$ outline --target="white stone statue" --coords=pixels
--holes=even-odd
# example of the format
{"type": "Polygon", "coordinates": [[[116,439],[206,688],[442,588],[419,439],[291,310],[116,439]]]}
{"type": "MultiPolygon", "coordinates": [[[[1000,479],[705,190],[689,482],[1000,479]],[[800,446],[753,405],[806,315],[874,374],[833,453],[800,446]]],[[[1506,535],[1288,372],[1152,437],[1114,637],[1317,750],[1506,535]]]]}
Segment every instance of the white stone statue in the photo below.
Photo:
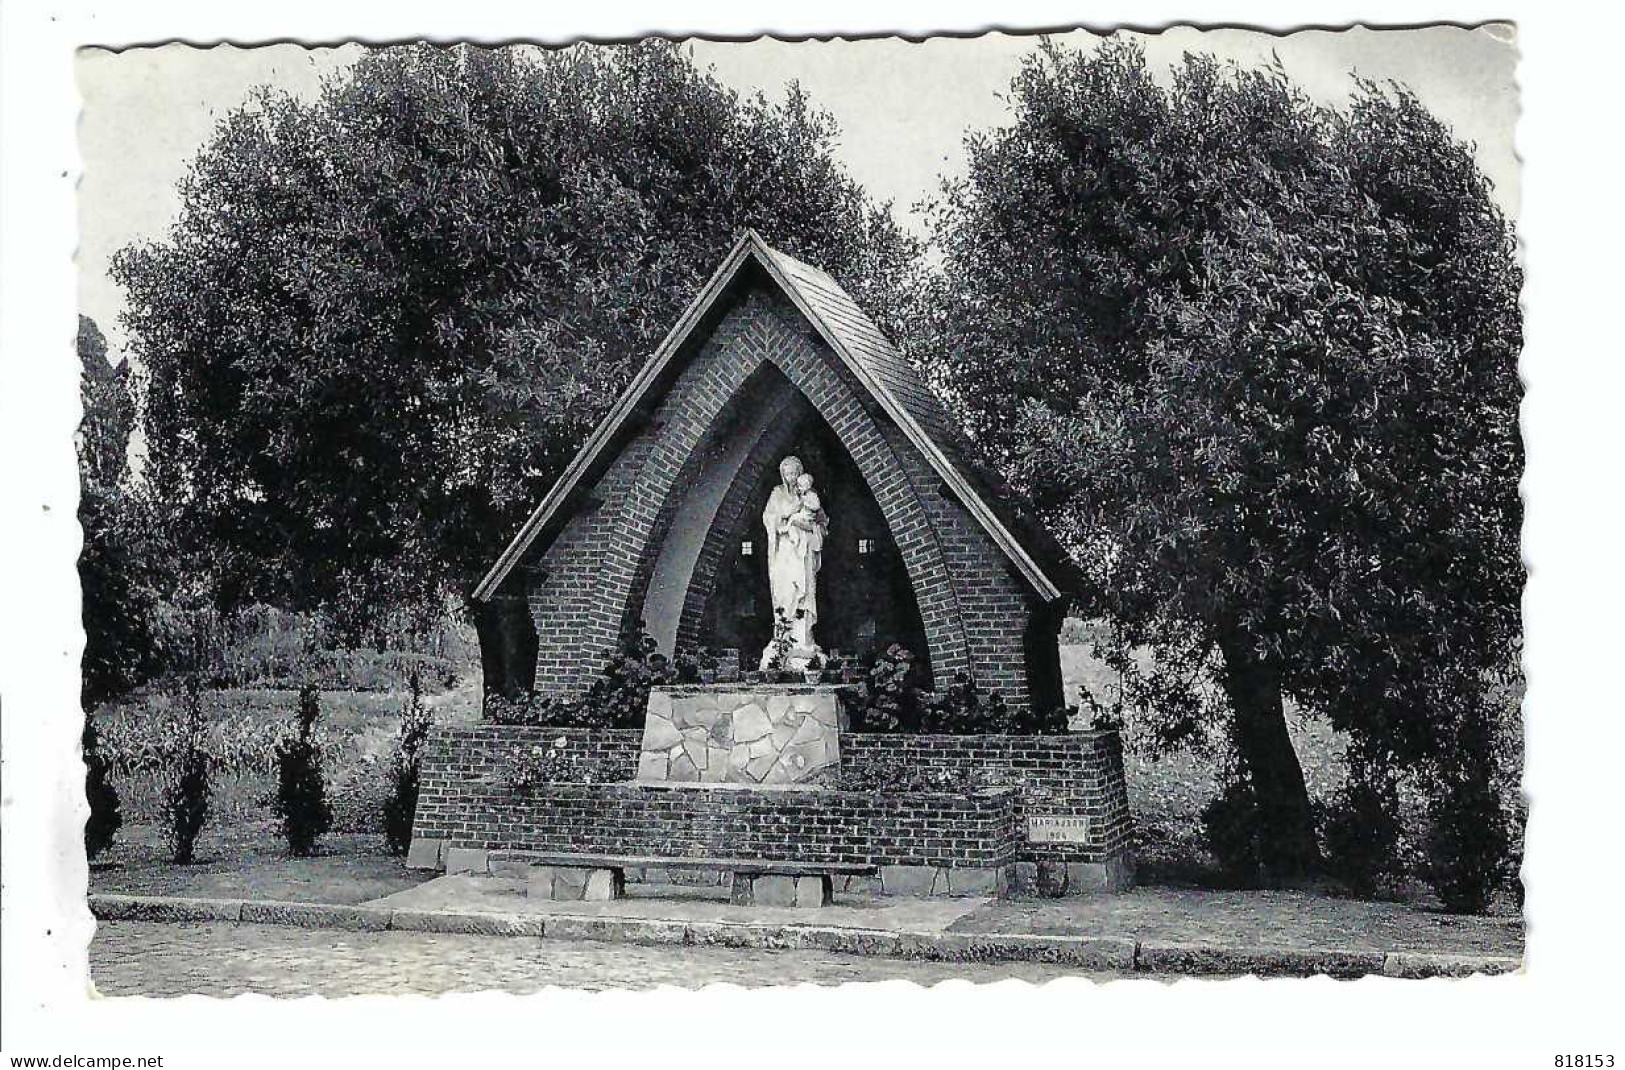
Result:
{"type": "MultiPolygon", "coordinates": [[[[813,480],[797,457],[788,456],[780,464],[781,483],[774,488],[763,513],[772,604],[776,615],[782,612],[790,622],[790,647],[783,667],[791,671],[803,668],[809,659],[820,652],[812,637],[812,629],[817,620],[817,575],[821,565],[821,552],[829,521],[813,485],[813,480]]],[[[772,641],[762,653],[761,668],[768,668],[777,652],[772,641]]]]}

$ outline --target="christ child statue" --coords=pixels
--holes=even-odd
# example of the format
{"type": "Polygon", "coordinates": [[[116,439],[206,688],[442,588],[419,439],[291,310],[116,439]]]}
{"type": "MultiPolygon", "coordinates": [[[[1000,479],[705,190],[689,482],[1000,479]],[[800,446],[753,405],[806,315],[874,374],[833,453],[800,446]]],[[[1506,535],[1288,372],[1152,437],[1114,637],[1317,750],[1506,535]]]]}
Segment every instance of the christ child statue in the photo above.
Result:
{"type": "Polygon", "coordinates": [[[813,488],[814,480],[810,473],[803,473],[796,481],[798,506],[788,519],[797,539],[807,550],[811,568],[815,573],[821,565],[821,553],[824,533],[827,529],[828,517],[823,510],[820,497],[813,488]]]}

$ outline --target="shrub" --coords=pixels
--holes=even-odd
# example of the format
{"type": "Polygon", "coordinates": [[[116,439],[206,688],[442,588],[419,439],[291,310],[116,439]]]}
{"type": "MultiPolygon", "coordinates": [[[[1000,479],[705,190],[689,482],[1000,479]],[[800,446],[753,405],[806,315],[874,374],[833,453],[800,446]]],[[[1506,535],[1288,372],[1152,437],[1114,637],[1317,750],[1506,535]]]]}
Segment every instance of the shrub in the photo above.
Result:
{"type": "Polygon", "coordinates": [[[182,720],[171,725],[175,740],[175,746],[163,748],[174,756],[160,804],[166,844],[175,864],[189,864],[194,860],[196,842],[208,818],[211,792],[209,758],[206,749],[206,723],[202,708],[199,681],[191,676],[185,684],[184,713],[182,720]]]}
{"type": "Polygon", "coordinates": [[[952,683],[941,693],[929,697],[924,706],[920,731],[932,734],[1008,734],[1012,729],[1014,722],[1000,692],[984,692],[968,673],[956,673],[952,683]]]}
{"type": "Polygon", "coordinates": [[[1244,885],[1257,883],[1262,876],[1265,848],[1260,841],[1261,827],[1259,802],[1249,779],[1233,772],[1222,791],[1203,808],[1201,819],[1205,842],[1229,882],[1244,885]]]}
{"type": "Polygon", "coordinates": [[[569,709],[570,704],[556,703],[547,711],[550,715],[544,723],[554,726],[628,728],[642,728],[650,690],[655,686],[677,683],[677,672],[664,655],[657,652],[655,640],[647,634],[646,626],[641,621],[638,634],[627,642],[623,649],[610,655],[599,677],[591,687],[585,701],[585,710],[569,709]]]}
{"type": "Polygon", "coordinates": [[[1438,763],[1434,782],[1438,788],[1429,803],[1429,828],[1425,844],[1424,878],[1433,888],[1447,910],[1456,913],[1483,913],[1510,868],[1512,835],[1498,785],[1493,730],[1481,710],[1469,712],[1458,726],[1449,756],[1438,763]]]}
{"type": "Polygon", "coordinates": [[[318,691],[312,684],[301,689],[298,703],[296,731],[279,741],[276,751],[278,782],[273,811],[279,821],[291,854],[302,857],[311,854],[317,839],[332,827],[332,810],[326,798],[321,747],[315,733],[315,726],[320,710],[318,691]]]}
{"type": "MultiPolygon", "coordinates": [[[[1046,709],[1031,707],[1025,711],[1018,711],[1013,714],[1009,731],[1017,735],[1054,735],[1065,734],[1070,731],[1070,720],[1073,711],[1062,707],[1050,707],[1046,709]]],[[[1096,721],[1092,727],[1098,729],[1120,729],[1120,725],[1096,721]]]]}
{"type": "Polygon", "coordinates": [[[853,729],[860,732],[918,732],[930,734],[1063,734],[1068,731],[1068,713],[1064,709],[1012,711],[999,691],[985,689],[970,675],[961,671],[941,693],[927,693],[920,688],[921,672],[915,654],[899,644],[893,644],[880,656],[870,661],[857,685],[839,692],[853,729]]]}
{"type": "Polygon", "coordinates": [[[111,760],[101,752],[94,720],[87,715],[82,733],[82,750],[86,771],[86,796],[90,810],[84,833],[87,858],[94,859],[110,846],[123,823],[119,797],[110,780],[111,760]]]}
{"type": "Polygon", "coordinates": [[[1357,758],[1351,758],[1349,778],[1325,813],[1321,834],[1328,872],[1342,882],[1354,895],[1371,896],[1381,879],[1398,874],[1403,868],[1400,854],[1402,842],[1398,790],[1392,775],[1382,772],[1371,763],[1357,758]]]}
{"type": "Polygon", "coordinates": [[[376,834],[385,833],[384,814],[393,790],[389,774],[394,755],[378,756],[363,754],[350,763],[337,768],[331,760],[332,751],[324,746],[324,764],[331,772],[326,783],[326,797],[332,812],[331,832],[376,834]]]}
{"type": "Polygon", "coordinates": [[[419,793],[419,777],[422,747],[433,721],[422,703],[420,678],[415,670],[409,677],[410,698],[404,713],[390,768],[391,790],[383,805],[383,823],[387,845],[392,853],[404,855],[410,844],[413,820],[419,793]]]}
{"type": "Polygon", "coordinates": [[[899,644],[893,644],[869,664],[863,677],[850,692],[842,692],[853,730],[860,732],[894,732],[917,731],[922,719],[918,668],[912,653],[899,644]]]}
{"type": "MultiPolygon", "coordinates": [[[[641,624],[639,630],[620,650],[609,653],[600,674],[583,698],[572,700],[527,696],[513,701],[489,694],[484,701],[484,719],[496,724],[580,728],[642,728],[650,689],[679,682],[679,669],[656,649],[656,643],[641,624]]],[[[693,661],[685,657],[685,666],[693,661]]]]}
{"type": "Polygon", "coordinates": [[[537,725],[542,723],[539,717],[542,704],[530,696],[522,696],[516,699],[509,699],[499,694],[487,694],[484,700],[484,719],[494,724],[517,726],[537,725]]]}

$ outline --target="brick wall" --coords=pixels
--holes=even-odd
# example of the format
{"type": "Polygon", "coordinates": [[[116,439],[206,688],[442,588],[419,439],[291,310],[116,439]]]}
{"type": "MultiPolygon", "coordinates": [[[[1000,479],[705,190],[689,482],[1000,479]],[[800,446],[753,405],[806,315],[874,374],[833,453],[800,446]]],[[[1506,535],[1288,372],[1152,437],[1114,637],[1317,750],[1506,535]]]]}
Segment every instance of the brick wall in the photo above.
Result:
{"type": "Polygon", "coordinates": [[[898,762],[909,768],[932,770],[982,770],[1018,787],[1015,807],[1021,842],[1018,852],[1020,859],[1101,862],[1125,855],[1133,835],[1118,734],[1092,731],[1050,736],[945,736],[845,733],[841,738],[843,767],[881,761],[898,762]],[[1088,836],[1084,843],[1041,843],[1026,839],[1029,817],[1087,818],[1088,836]]]}
{"type": "Polygon", "coordinates": [[[717,787],[655,787],[629,784],[545,785],[528,795],[516,795],[503,784],[483,781],[469,784],[467,804],[454,814],[420,805],[421,836],[445,841],[449,847],[620,854],[664,858],[713,858],[954,867],[996,867],[1015,861],[1016,833],[1012,792],[1005,788],[966,798],[946,795],[883,795],[834,791],[770,791],[717,787]]]}
{"type": "MultiPolygon", "coordinates": [[[[1030,619],[1042,604],[981,526],[958,500],[943,491],[942,481],[923,456],[909,444],[900,428],[888,424],[883,432],[890,446],[901,460],[947,568],[952,597],[921,602],[921,611],[929,629],[935,616],[957,612],[962,622],[970,672],[985,686],[1001,691],[1011,707],[1028,708],[1032,701],[1024,638],[1030,619]]],[[[938,675],[939,683],[946,683],[952,676],[938,675]]]]}
{"type": "MultiPolygon", "coordinates": [[[[924,458],[889,421],[781,293],[759,285],[738,296],[688,361],[640,430],[632,434],[530,571],[529,601],[539,640],[536,687],[541,694],[574,694],[587,687],[606,653],[639,618],[648,577],[675,506],[686,488],[684,470],[711,442],[718,417],[740,401],[753,374],[769,364],[810,401],[850,452],[892,532],[921,610],[931,666],[941,681],[964,669],[1004,693],[1011,706],[1026,707],[1032,699],[1033,666],[1023,641],[1040,601],[961,504],[944,495],[941,482],[924,458]]],[[[691,638],[724,556],[708,543],[691,578],[679,634],[691,638]]],[[[737,525],[738,503],[719,517],[737,525]]]]}
{"type": "Polygon", "coordinates": [[[893,760],[924,769],[982,769],[1003,775],[1017,790],[995,802],[944,796],[637,788],[615,782],[632,780],[643,733],[638,730],[598,731],[483,725],[436,727],[425,746],[414,836],[487,849],[570,849],[625,853],[664,853],[668,850],[692,856],[770,857],[972,866],[1002,864],[985,860],[1008,849],[1015,859],[1030,861],[1105,862],[1126,857],[1131,830],[1118,736],[1108,731],[1053,736],[928,736],[842,733],[843,766],[893,760]],[[560,738],[607,784],[551,786],[528,798],[517,797],[504,782],[511,753],[517,746],[554,745],[560,738]],[[1028,818],[1037,816],[1087,819],[1088,836],[1084,843],[1031,843],[1027,838],[1028,818]]]}

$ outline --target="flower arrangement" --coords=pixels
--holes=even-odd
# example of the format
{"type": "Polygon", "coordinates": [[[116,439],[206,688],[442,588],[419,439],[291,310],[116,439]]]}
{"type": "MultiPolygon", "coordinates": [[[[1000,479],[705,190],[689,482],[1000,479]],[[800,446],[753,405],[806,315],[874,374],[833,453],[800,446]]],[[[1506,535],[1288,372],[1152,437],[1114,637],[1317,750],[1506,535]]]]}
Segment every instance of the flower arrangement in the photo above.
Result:
{"type": "Polygon", "coordinates": [[[771,653],[766,665],[766,670],[776,676],[786,671],[788,655],[793,646],[792,636],[792,619],[781,609],[775,608],[774,634],[770,644],[771,653]]]}
{"type": "Polygon", "coordinates": [[[950,768],[928,769],[893,760],[883,760],[841,767],[839,790],[884,794],[927,793],[967,795],[1006,784],[1003,777],[991,771],[978,768],[950,768]]]}
{"type": "Polygon", "coordinates": [[[713,684],[717,681],[720,658],[705,645],[693,651],[679,650],[671,661],[679,683],[713,684]]]}
{"type": "Polygon", "coordinates": [[[528,793],[543,785],[553,783],[594,783],[597,773],[592,763],[570,748],[570,739],[561,735],[547,745],[537,744],[530,747],[516,747],[511,754],[506,778],[509,787],[517,793],[528,793]]]}

